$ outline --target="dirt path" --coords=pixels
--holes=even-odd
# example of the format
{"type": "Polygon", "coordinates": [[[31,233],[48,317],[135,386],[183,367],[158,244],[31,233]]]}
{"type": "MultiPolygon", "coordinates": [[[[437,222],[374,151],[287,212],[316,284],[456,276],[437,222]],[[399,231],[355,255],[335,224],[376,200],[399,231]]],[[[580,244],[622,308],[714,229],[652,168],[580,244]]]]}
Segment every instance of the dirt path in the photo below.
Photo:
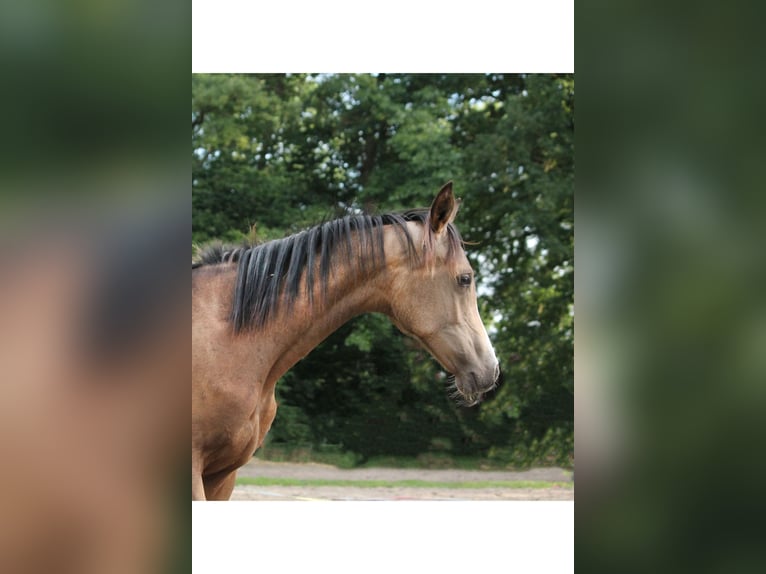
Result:
{"type": "MultiPolygon", "coordinates": [[[[468,489],[400,487],[378,488],[329,486],[265,486],[241,485],[235,488],[231,500],[490,500],[574,500],[574,486],[533,489],[527,488],[496,488],[468,489]]],[[[529,481],[572,482],[571,473],[558,468],[541,468],[524,471],[491,471],[404,469],[383,468],[339,469],[333,466],[313,463],[304,464],[278,463],[254,459],[238,471],[238,477],[267,477],[272,478],[346,480],[380,480],[389,481],[416,480],[446,482],[485,481],[529,481]]]]}

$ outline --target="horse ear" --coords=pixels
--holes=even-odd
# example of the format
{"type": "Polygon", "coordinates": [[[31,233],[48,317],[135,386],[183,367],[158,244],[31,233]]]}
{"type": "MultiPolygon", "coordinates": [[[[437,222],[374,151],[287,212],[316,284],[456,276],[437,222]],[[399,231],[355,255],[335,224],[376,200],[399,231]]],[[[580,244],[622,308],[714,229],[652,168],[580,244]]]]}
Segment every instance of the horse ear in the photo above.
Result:
{"type": "Polygon", "coordinates": [[[455,199],[452,189],[452,181],[448,181],[441,189],[433,201],[429,213],[429,220],[431,228],[435,234],[439,234],[446,226],[454,220],[459,208],[459,200],[455,199]]]}

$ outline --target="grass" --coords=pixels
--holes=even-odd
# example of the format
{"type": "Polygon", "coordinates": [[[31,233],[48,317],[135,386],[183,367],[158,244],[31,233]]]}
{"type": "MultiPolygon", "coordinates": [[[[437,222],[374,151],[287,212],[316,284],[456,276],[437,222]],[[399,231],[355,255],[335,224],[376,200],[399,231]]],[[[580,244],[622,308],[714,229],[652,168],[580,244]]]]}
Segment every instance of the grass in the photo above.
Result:
{"type": "Polygon", "coordinates": [[[260,477],[241,477],[235,482],[239,485],[274,486],[329,486],[375,488],[396,488],[405,487],[428,488],[463,489],[502,488],[521,489],[519,488],[537,489],[557,487],[570,489],[574,486],[568,482],[540,481],[468,481],[464,482],[446,481],[405,480],[389,481],[381,480],[299,479],[260,477]]]}
{"type": "Polygon", "coordinates": [[[387,467],[394,468],[441,469],[480,470],[509,470],[509,465],[484,458],[451,455],[440,453],[425,453],[415,457],[393,456],[380,456],[370,457],[364,464],[358,465],[363,468],[387,467]]]}

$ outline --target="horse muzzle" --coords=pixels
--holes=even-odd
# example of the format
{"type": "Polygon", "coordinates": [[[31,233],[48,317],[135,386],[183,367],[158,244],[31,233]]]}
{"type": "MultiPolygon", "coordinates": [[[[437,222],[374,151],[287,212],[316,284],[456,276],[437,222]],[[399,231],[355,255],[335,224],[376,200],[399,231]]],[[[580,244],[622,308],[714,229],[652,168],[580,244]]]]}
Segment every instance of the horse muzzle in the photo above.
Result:
{"type": "Polygon", "coordinates": [[[454,378],[455,390],[454,397],[466,406],[474,406],[490,398],[494,397],[499,387],[503,380],[503,375],[499,363],[496,363],[489,375],[470,371],[463,376],[457,374],[454,378]]]}

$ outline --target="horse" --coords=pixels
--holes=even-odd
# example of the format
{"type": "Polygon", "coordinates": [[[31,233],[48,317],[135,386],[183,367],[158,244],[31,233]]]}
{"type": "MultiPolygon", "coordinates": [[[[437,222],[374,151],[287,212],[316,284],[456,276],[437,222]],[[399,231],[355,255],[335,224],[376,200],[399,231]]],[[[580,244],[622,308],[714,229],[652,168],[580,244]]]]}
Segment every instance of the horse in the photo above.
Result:
{"type": "Polygon", "coordinates": [[[384,313],[400,331],[418,341],[448,372],[453,395],[466,406],[476,405],[499,384],[500,366],[479,312],[473,271],[465,253],[461,236],[453,223],[459,207],[450,182],[442,187],[428,208],[380,215],[351,215],[310,228],[295,235],[250,247],[208,249],[192,267],[192,500],[229,500],[234,487],[237,469],[246,463],[263,441],[276,415],[275,386],[279,378],[330,334],[354,317],[367,312],[384,313]]]}

